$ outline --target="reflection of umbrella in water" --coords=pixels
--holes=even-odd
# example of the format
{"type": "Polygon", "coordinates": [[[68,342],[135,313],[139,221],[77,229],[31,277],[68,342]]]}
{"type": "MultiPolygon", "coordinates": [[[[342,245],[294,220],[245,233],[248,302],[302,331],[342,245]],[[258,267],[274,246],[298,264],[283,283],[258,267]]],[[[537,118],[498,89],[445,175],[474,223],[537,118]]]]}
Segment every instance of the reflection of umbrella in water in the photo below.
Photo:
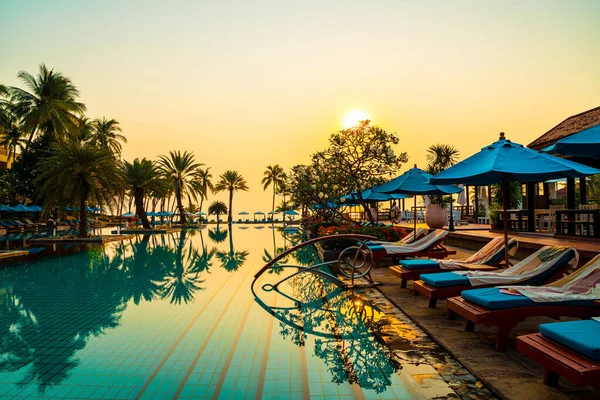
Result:
{"type": "MultiPolygon", "coordinates": [[[[600,170],[567,160],[536,151],[505,139],[504,133],[501,132],[499,140],[481,149],[481,151],[445,170],[431,178],[431,182],[439,184],[458,183],[473,185],[484,185],[498,183],[502,183],[503,201],[503,219],[505,242],[505,248],[508,248],[508,232],[507,215],[509,182],[513,181],[525,183],[530,182],[539,182],[550,179],[562,177],[583,177],[589,175],[599,174],[600,170]]],[[[509,252],[505,250],[506,264],[508,265],[509,252]]]]}

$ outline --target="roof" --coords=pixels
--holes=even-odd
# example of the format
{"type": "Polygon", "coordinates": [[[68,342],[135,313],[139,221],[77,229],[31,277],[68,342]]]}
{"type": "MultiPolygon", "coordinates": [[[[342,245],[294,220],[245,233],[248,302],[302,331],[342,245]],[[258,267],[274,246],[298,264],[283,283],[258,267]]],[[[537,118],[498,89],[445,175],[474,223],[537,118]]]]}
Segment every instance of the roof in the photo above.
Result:
{"type": "Polygon", "coordinates": [[[600,106],[572,116],[566,119],[556,126],[529,144],[528,147],[536,150],[540,150],[555,143],[557,141],[563,138],[579,132],[592,126],[600,124],[600,106]]]}

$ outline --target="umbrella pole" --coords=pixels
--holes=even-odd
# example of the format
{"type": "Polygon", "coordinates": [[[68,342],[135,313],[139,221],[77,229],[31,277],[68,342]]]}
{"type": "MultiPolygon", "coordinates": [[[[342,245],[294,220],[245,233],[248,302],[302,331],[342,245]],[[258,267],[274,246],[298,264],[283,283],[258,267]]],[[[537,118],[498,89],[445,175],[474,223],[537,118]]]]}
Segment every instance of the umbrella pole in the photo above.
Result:
{"type": "Polygon", "coordinates": [[[416,235],[417,227],[417,202],[416,195],[414,195],[414,214],[413,212],[414,228],[413,235],[416,235]]]}
{"type": "Polygon", "coordinates": [[[508,200],[509,182],[505,174],[503,172],[502,176],[503,208],[503,215],[504,237],[504,245],[505,259],[506,269],[510,266],[509,262],[508,239],[508,225],[507,212],[508,200]]]}

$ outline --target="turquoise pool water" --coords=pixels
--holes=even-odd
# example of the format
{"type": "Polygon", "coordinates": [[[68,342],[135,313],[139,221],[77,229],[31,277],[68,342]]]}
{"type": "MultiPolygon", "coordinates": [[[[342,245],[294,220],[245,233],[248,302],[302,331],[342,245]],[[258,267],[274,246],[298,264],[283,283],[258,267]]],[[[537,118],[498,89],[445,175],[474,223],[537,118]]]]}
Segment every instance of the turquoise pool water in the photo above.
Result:
{"type": "MultiPolygon", "coordinates": [[[[226,227],[142,237],[47,258],[0,267],[0,398],[287,398],[412,398],[399,376],[399,365],[392,360],[389,350],[378,342],[371,333],[380,323],[380,313],[359,296],[342,291],[325,279],[311,274],[301,275],[282,284],[279,292],[257,290],[257,299],[250,289],[255,274],[273,255],[292,244],[281,232],[268,228],[234,226],[231,231],[226,227]]],[[[277,268],[261,276],[258,286],[271,280],[278,280],[295,270],[290,268],[277,268]]],[[[310,263],[315,257],[314,247],[288,258],[287,263],[310,263]]]]}

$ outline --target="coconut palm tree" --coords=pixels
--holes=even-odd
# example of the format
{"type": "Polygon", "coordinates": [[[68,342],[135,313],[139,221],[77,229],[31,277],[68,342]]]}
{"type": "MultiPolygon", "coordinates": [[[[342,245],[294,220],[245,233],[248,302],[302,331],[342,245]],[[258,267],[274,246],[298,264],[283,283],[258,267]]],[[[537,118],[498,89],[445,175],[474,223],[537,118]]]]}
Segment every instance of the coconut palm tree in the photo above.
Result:
{"type": "Polygon", "coordinates": [[[87,142],[81,143],[70,141],[57,143],[52,146],[48,157],[41,160],[39,166],[40,173],[35,181],[39,184],[38,195],[46,200],[47,206],[64,205],[78,203],[80,212],[79,238],[87,238],[87,211],[86,207],[89,202],[100,206],[112,204],[117,194],[122,190],[123,182],[121,171],[115,158],[111,152],[105,149],[96,147],[87,142]]]}
{"type": "Polygon", "coordinates": [[[272,185],[273,190],[272,199],[272,207],[271,211],[274,211],[275,207],[275,196],[277,189],[282,185],[283,181],[285,175],[283,169],[277,164],[273,166],[267,166],[267,168],[264,172],[264,176],[261,182],[263,185],[263,189],[266,191],[268,187],[272,185]]]}
{"type": "Polygon", "coordinates": [[[62,138],[77,125],[77,116],[85,112],[86,108],[84,104],[76,101],[79,94],[77,87],[72,83],[70,79],[53,70],[50,70],[42,63],[39,68],[39,74],[35,76],[25,71],[19,72],[18,77],[25,85],[29,91],[16,87],[10,87],[11,99],[15,105],[15,113],[21,121],[21,126],[24,131],[29,132],[27,147],[30,145],[36,133],[41,130],[44,134],[48,134],[56,138],[62,138]]]}
{"type": "Polygon", "coordinates": [[[199,167],[204,165],[195,161],[194,153],[182,152],[178,151],[170,151],[168,156],[160,156],[158,163],[165,177],[171,184],[174,190],[181,223],[186,224],[186,216],[182,201],[182,196],[186,194],[190,197],[195,198],[196,194],[194,184],[197,178],[199,167]]]}
{"type": "Polygon", "coordinates": [[[144,158],[141,160],[137,158],[131,163],[125,160],[122,165],[122,169],[125,183],[133,193],[136,209],[136,213],[141,220],[144,229],[151,229],[144,206],[144,199],[147,193],[155,187],[157,178],[159,180],[160,173],[157,166],[150,160],[144,158]]]}
{"type": "Polygon", "coordinates": [[[208,210],[208,214],[215,214],[217,219],[217,225],[219,222],[219,216],[222,214],[226,214],[228,210],[227,211],[227,207],[224,202],[220,201],[215,201],[209,206],[208,210]]]}
{"type": "Polygon", "coordinates": [[[436,144],[430,146],[427,150],[426,160],[428,161],[427,172],[434,175],[448,168],[453,165],[458,161],[459,153],[458,149],[448,144],[436,144]]]}
{"type": "Polygon", "coordinates": [[[68,134],[67,139],[77,142],[86,142],[92,140],[93,130],[93,121],[89,118],[85,116],[80,116],[82,117],[77,118],[77,123],[68,134]]]}
{"type": "Polygon", "coordinates": [[[212,182],[212,175],[210,172],[210,167],[203,169],[199,169],[198,172],[196,182],[197,191],[200,196],[200,202],[199,211],[202,212],[203,202],[205,200],[207,200],[208,192],[215,192],[215,188],[212,182]]]}
{"type": "Polygon", "coordinates": [[[114,153],[118,155],[121,155],[122,146],[120,142],[127,143],[126,137],[119,132],[123,132],[119,126],[119,122],[114,119],[108,120],[105,116],[101,119],[97,119],[93,121],[93,134],[91,140],[97,145],[105,147],[109,149],[114,153]]]}
{"type": "Polygon", "coordinates": [[[7,150],[7,159],[10,159],[12,155],[13,163],[16,159],[17,150],[23,150],[26,140],[22,131],[14,119],[8,116],[6,121],[0,129],[0,146],[4,146],[7,150]]]}
{"type": "Polygon", "coordinates": [[[229,205],[228,220],[228,224],[232,224],[232,208],[233,192],[241,190],[248,191],[249,189],[246,182],[242,176],[236,171],[228,170],[224,174],[220,175],[220,179],[215,188],[218,192],[226,190],[230,191],[229,192],[229,205]]]}

